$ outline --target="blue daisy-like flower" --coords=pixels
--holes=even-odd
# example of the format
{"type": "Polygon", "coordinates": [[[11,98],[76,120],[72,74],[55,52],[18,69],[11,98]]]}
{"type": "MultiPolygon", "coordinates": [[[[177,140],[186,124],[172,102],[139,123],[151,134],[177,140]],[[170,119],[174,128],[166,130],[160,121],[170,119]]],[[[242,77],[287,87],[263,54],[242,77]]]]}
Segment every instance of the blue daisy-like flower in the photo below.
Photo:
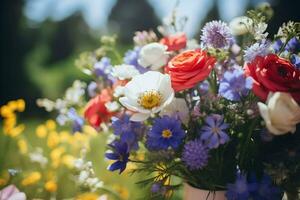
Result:
{"type": "Polygon", "coordinates": [[[112,69],[111,60],[107,57],[102,57],[100,61],[94,64],[94,74],[98,77],[100,77],[107,81],[114,82],[115,78],[113,77],[111,73],[112,73],[112,69]]]}
{"type": "Polygon", "coordinates": [[[68,117],[73,123],[72,127],[73,133],[77,132],[81,132],[82,128],[82,127],[84,124],[84,120],[83,118],[79,116],[74,108],[70,108],[67,114],[68,117]]]}
{"type": "Polygon", "coordinates": [[[209,156],[208,154],[209,150],[207,146],[203,144],[203,141],[198,139],[197,140],[191,141],[185,144],[184,149],[182,155],[182,161],[187,165],[189,169],[194,170],[201,169],[207,165],[209,156]]]}
{"type": "Polygon", "coordinates": [[[163,116],[162,118],[156,118],[152,127],[148,133],[147,134],[147,139],[146,143],[148,148],[151,150],[165,150],[169,148],[170,147],[174,149],[177,149],[182,142],[183,137],[184,139],[185,133],[183,129],[182,130],[181,124],[179,120],[175,118],[167,116],[163,116]]]}
{"type": "Polygon", "coordinates": [[[112,127],[114,131],[114,134],[120,136],[120,140],[123,142],[127,143],[131,151],[132,150],[137,150],[138,148],[138,141],[142,138],[143,132],[145,127],[139,122],[136,122],[130,121],[130,116],[127,116],[126,114],[119,118],[115,118],[117,117],[112,118],[112,127]]]}
{"type": "Polygon", "coordinates": [[[263,57],[267,55],[271,52],[270,49],[270,43],[264,40],[265,41],[259,42],[258,42],[252,45],[245,50],[244,51],[244,58],[245,62],[250,62],[256,58],[257,56],[261,56],[263,57]]]}
{"type": "Polygon", "coordinates": [[[129,149],[127,143],[124,143],[119,141],[115,141],[109,145],[112,149],[112,152],[106,153],[105,156],[106,158],[111,160],[115,160],[116,161],[112,164],[108,166],[108,170],[112,171],[119,170],[121,171],[118,173],[122,173],[126,168],[127,164],[129,160],[129,149]]]}
{"type": "Polygon", "coordinates": [[[223,78],[220,82],[219,89],[219,95],[229,100],[234,101],[240,101],[242,96],[246,96],[251,89],[252,87],[253,81],[251,77],[245,77],[243,70],[239,69],[236,69],[232,71],[233,72],[229,71],[225,72],[223,78]]]}
{"type": "Polygon", "coordinates": [[[135,66],[136,69],[141,73],[146,73],[144,72],[149,71],[144,67],[142,67],[142,66],[138,64],[139,52],[140,54],[141,47],[134,47],[134,49],[130,50],[128,50],[125,54],[125,55],[123,59],[125,64],[127,64],[135,66]]]}
{"type": "Polygon", "coordinates": [[[207,23],[206,23],[203,29],[202,28],[202,33],[201,40],[204,46],[208,47],[217,48],[221,48],[225,49],[230,47],[234,40],[232,35],[230,29],[227,24],[221,21],[212,21],[207,23]]]}
{"type": "Polygon", "coordinates": [[[202,127],[201,131],[200,132],[201,135],[200,138],[205,141],[205,142],[210,149],[217,148],[219,145],[224,144],[229,141],[229,137],[226,133],[225,131],[229,126],[228,124],[224,123],[222,115],[214,114],[210,114],[212,115],[207,116],[205,120],[206,125],[202,127]]]}

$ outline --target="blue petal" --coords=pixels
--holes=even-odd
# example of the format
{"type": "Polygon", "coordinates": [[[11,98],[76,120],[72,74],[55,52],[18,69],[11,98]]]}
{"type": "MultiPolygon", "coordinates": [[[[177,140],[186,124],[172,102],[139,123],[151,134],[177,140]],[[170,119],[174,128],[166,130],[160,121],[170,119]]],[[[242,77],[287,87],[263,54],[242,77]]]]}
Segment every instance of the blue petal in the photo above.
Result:
{"type": "Polygon", "coordinates": [[[108,159],[113,160],[117,160],[121,157],[117,154],[115,153],[105,153],[105,157],[108,159]]]}

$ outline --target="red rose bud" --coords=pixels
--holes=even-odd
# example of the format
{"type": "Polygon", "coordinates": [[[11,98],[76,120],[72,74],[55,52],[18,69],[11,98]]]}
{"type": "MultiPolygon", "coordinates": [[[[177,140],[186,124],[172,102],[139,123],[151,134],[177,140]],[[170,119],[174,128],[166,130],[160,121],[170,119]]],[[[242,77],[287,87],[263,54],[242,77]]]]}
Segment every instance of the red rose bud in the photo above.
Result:
{"type": "Polygon", "coordinates": [[[89,122],[89,124],[95,128],[98,128],[102,122],[108,122],[110,119],[113,113],[109,112],[105,105],[108,102],[112,100],[112,95],[110,89],[103,89],[101,93],[89,101],[85,109],[84,114],[85,119],[89,122]]]}
{"type": "Polygon", "coordinates": [[[168,47],[167,51],[177,51],[186,47],[187,42],[187,38],[185,33],[176,33],[176,34],[168,36],[165,37],[160,40],[160,43],[166,45],[168,47]]]}
{"type": "Polygon", "coordinates": [[[252,77],[254,82],[253,85],[253,91],[258,97],[264,101],[266,101],[269,92],[283,92],[290,93],[295,100],[299,103],[300,101],[300,71],[287,60],[281,58],[274,54],[270,54],[264,57],[257,56],[251,63],[247,63],[245,67],[245,74],[252,77]]]}
{"type": "Polygon", "coordinates": [[[216,60],[215,58],[208,55],[205,51],[199,50],[190,50],[179,54],[171,59],[165,69],[166,73],[170,74],[173,89],[176,91],[180,91],[182,90],[191,88],[208,77],[211,71],[215,64],[216,60]]]}

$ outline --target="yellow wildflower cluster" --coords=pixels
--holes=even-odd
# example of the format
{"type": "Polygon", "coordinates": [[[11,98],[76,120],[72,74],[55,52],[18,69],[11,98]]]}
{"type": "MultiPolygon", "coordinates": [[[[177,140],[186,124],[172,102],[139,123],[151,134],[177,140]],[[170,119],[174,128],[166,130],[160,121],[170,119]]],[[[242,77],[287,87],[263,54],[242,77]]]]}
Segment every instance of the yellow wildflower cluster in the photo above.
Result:
{"type": "Polygon", "coordinates": [[[5,105],[3,105],[0,109],[0,113],[1,115],[4,119],[3,131],[5,135],[12,137],[16,137],[17,136],[24,131],[26,125],[22,124],[17,125],[17,121],[16,112],[23,112],[25,109],[25,104],[24,100],[20,99],[17,100],[10,101],[5,105]]]}
{"type": "Polygon", "coordinates": [[[34,172],[32,172],[22,180],[21,184],[24,186],[28,186],[36,184],[41,178],[42,177],[40,172],[36,171],[34,172]]]}

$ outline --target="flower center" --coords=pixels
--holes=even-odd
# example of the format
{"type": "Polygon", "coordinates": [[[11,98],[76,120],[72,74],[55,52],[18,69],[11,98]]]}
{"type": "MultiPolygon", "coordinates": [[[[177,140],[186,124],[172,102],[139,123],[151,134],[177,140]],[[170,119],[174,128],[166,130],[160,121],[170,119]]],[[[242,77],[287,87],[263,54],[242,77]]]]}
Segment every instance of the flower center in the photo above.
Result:
{"type": "Polygon", "coordinates": [[[168,129],[166,129],[162,131],[162,137],[164,138],[168,138],[172,137],[172,132],[168,129]]]}
{"type": "Polygon", "coordinates": [[[151,109],[155,107],[159,106],[162,100],[162,95],[157,91],[147,91],[143,93],[142,93],[139,98],[139,104],[146,109],[151,109]]]}
{"type": "Polygon", "coordinates": [[[220,131],[221,130],[217,127],[213,127],[211,130],[214,134],[218,134],[220,131]]]}

